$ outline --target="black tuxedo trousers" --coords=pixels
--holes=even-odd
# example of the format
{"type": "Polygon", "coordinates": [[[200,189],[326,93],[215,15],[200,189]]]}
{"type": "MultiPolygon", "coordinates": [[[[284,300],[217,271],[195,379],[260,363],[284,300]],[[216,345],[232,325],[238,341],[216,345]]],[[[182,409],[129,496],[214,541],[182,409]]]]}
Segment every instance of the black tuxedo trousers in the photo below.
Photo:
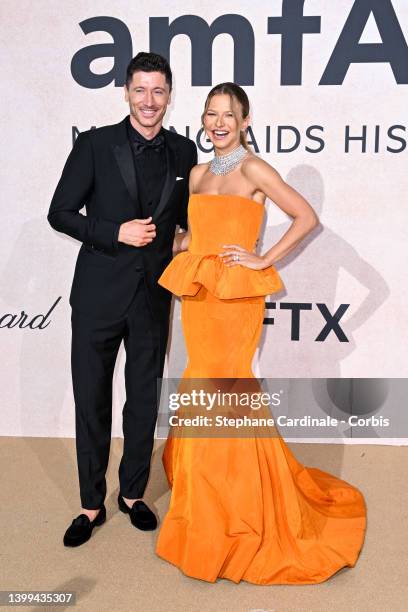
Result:
{"type": "Polygon", "coordinates": [[[123,410],[124,449],[119,468],[120,494],[131,499],[143,497],[149,474],[159,396],[158,379],[162,376],[168,335],[168,320],[159,321],[154,317],[149,304],[143,271],[138,269],[134,297],[127,311],[121,318],[107,321],[90,316],[72,308],[72,343],[71,362],[74,394],[76,407],[76,448],[82,508],[99,509],[106,497],[106,473],[110,451],[112,412],[112,379],[118,351],[123,340],[126,354],[125,373],[126,401],[123,410]]]}

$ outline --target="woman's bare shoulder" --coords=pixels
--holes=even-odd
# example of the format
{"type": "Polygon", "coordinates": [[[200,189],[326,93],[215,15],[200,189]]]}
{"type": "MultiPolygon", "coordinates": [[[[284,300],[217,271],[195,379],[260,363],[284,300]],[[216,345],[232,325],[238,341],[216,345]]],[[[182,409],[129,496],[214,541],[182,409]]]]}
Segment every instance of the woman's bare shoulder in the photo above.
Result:
{"type": "Polygon", "coordinates": [[[250,172],[248,173],[257,172],[264,172],[270,170],[277,172],[277,170],[270,164],[264,160],[260,157],[250,152],[243,161],[241,166],[242,172],[250,172]]]}
{"type": "Polygon", "coordinates": [[[197,175],[203,174],[208,168],[209,164],[209,162],[202,162],[204,163],[199,163],[194,166],[191,170],[191,173],[193,173],[197,175]]]}
{"type": "Polygon", "coordinates": [[[241,167],[241,172],[247,179],[256,183],[260,181],[266,180],[270,181],[274,179],[278,180],[281,178],[279,172],[270,164],[261,158],[251,153],[244,160],[241,167]]]}
{"type": "Polygon", "coordinates": [[[196,165],[191,169],[189,182],[190,186],[190,192],[193,193],[197,185],[198,185],[205,173],[208,169],[209,163],[200,163],[196,165]]]}

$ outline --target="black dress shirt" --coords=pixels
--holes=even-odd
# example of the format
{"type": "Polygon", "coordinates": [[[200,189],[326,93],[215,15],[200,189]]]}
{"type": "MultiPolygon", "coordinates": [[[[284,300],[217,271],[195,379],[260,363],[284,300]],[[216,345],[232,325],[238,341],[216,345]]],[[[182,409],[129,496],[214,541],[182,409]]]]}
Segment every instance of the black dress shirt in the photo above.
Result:
{"type": "Polygon", "coordinates": [[[162,127],[157,135],[151,140],[147,139],[137,130],[132,125],[128,116],[127,130],[128,128],[128,135],[132,150],[138,189],[139,201],[144,215],[147,217],[153,213],[159,202],[164,185],[167,169],[164,129],[162,127]]]}

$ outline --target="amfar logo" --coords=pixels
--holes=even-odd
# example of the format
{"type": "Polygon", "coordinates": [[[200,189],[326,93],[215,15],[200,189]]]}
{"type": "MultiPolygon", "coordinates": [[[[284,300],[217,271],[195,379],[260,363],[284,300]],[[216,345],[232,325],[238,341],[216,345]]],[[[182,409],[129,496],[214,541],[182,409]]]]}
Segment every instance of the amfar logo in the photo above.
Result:
{"type": "MultiPolygon", "coordinates": [[[[389,63],[398,84],[408,84],[408,47],[391,0],[355,0],[318,85],[342,85],[351,63],[389,63]],[[360,38],[371,15],[375,20],[382,43],[359,43],[360,38]]],[[[149,22],[150,50],[159,53],[170,60],[170,47],[172,39],[179,35],[187,35],[191,42],[191,52],[192,86],[212,86],[212,47],[214,39],[221,34],[230,34],[234,43],[234,81],[241,85],[254,85],[254,31],[248,19],[238,14],[225,14],[214,20],[211,25],[198,15],[181,15],[169,24],[169,17],[150,17],[149,22]]],[[[118,87],[124,86],[126,67],[133,54],[131,35],[125,23],[115,17],[99,16],[84,20],[79,25],[85,34],[101,31],[106,32],[112,37],[113,42],[88,46],[81,49],[72,57],[71,72],[76,82],[83,87],[94,89],[105,87],[112,82],[118,87]],[[113,57],[113,68],[105,74],[94,74],[89,66],[95,59],[113,57]]],[[[319,34],[321,30],[321,16],[303,16],[304,0],[282,0],[282,16],[267,18],[267,34],[281,35],[281,85],[302,85],[303,34],[319,34]]]]}

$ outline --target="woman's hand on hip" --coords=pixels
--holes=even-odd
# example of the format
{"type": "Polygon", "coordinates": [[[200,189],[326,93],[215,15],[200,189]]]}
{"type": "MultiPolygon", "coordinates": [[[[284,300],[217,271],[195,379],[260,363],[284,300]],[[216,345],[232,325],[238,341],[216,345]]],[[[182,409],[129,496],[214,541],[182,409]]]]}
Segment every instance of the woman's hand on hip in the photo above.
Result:
{"type": "Polygon", "coordinates": [[[263,269],[270,266],[272,264],[267,263],[263,257],[245,249],[239,245],[233,244],[222,245],[225,251],[219,254],[219,256],[225,265],[229,267],[237,265],[242,265],[251,269],[258,270],[263,269]]]}

